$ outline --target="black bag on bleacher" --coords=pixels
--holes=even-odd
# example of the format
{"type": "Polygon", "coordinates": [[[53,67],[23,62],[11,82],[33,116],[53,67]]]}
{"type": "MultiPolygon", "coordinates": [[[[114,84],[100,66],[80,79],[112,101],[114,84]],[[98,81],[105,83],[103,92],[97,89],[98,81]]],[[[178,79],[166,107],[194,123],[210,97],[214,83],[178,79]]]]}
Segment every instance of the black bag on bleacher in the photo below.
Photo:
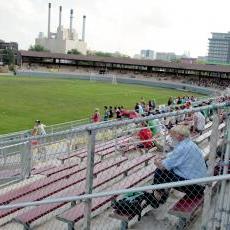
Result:
{"type": "Polygon", "coordinates": [[[141,204],[145,197],[144,193],[140,192],[131,192],[133,193],[129,193],[125,194],[123,198],[117,201],[113,201],[112,203],[112,207],[117,214],[130,216],[131,217],[138,215],[138,220],[142,219],[141,218],[141,214],[142,210],[141,204]]]}

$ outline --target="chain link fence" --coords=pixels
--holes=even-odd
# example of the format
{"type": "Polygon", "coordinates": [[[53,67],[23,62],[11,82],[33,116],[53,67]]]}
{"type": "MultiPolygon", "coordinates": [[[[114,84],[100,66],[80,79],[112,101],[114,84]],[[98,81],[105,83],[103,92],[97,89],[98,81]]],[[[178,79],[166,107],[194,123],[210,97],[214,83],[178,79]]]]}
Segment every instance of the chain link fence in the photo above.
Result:
{"type": "Polygon", "coordinates": [[[227,102],[167,113],[151,115],[147,117],[96,124],[92,124],[42,136],[24,138],[22,142],[15,144],[9,143],[1,148],[1,172],[3,178],[0,189],[0,221],[1,229],[65,229],[173,229],[213,229],[217,228],[228,229],[229,225],[229,177],[228,173],[229,157],[229,106],[227,102]],[[213,110],[207,114],[207,119],[202,115],[198,123],[196,116],[200,116],[200,111],[213,110]],[[14,171],[19,181],[13,183],[14,171]],[[8,180],[11,176],[12,182],[8,180]]]}

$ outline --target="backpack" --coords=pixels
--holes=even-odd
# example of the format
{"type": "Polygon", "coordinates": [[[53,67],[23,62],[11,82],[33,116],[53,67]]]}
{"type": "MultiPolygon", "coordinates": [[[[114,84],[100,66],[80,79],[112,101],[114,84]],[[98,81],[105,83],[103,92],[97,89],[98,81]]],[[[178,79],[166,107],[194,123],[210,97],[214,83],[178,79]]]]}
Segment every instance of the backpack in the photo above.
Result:
{"type": "Polygon", "coordinates": [[[145,197],[144,193],[142,192],[132,192],[124,195],[123,198],[117,201],[115,199],[112,203],[112,207],[117,214],[126,215],[130,216],[131,218],[136,216],[137,214],[138,216],[138,222],[139,220],[140,222],[142,209],[141,204],[145,197]]]}

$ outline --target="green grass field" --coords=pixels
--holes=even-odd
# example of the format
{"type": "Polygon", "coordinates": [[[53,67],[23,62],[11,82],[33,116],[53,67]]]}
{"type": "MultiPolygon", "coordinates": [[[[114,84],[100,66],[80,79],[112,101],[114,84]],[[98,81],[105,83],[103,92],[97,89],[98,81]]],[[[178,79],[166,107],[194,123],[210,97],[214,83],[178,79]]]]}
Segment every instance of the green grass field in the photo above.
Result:
{"type": "MultiPolygon", "coordinates": [[[[135,103],[140,101],[140,99],[143,95],[146,101],[154,98],[159,105],[167,102],[169,96],[185,95],[185,92],[167,89],[145,87],[145,86],[128,85],[122,84],[114,85],[107,83],[94,83],[87,81],[69,79],[39,78],[21,77],[17,78],[9,76],[0,76],[0,132],[1,134],[33,128],[34,120],[38,119],[42,120],[46,125],[50,125],[85,118],[90,117],[95,107],[101,108],[101,113],[103,113],[103,105],[110,105],[114,106],[121,105],[128,108],[134,108],[135,103]]],[[[198,96],[198,94],[192,94],[198,96]]]]}

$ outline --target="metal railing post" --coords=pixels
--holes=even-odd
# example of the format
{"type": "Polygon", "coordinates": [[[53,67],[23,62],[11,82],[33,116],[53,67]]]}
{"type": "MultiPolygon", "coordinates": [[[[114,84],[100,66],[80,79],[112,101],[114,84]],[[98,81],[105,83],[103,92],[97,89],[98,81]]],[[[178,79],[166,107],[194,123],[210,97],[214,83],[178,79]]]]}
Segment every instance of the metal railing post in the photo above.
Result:
{"type": "MultiPolygon", "coordinates": [[[[217,220],[216,229],[221,229],[222,221],[223,209],[224,203],[224,199],[226,187],[226,181],[222,181],[221,184],[220,193],[218,201],[218,207],[216,219],[217,220]]],[[[230,139],[230,119],[228,116],[227,120],[227,124],[226,129],[227,135],[225,135],[225,142],[227,139],[227,146],[226,150],[224,154],[224,162],[223,175],[228,173],[228,169],[229,159],[230,153],[229,152],[230,148],[229,143],[228,143],[230,139]]]]}
{"type": "MultiPolygon", "coordinates": [[[[213,176],[214,172],[217,146],[218,145],[219,133],[218,129],[219,125],[219,117],[217,113],[217,111],[215,111],[213,118],[213,124],[212,131],[210,139],[210,148],[209,152],[208,169],[208,174],[209,176],[213,176]]],[[[207,185],[206,186],[204,194],[204,201],[202,217],[202,229],[207,229],[207,225],[209,221],[209,213],[211,205],[212,191],[212,183],[211,183],[207,185]]]]}
{"type": "MultiPolygon", "coordinates": [[[[220,218],[218,223],[222,224],[221,225],[221,229],[226,229],[227,220],[226,218],[226,214],[229,215],[229,213],[224,214],[224,204],[226,201],[224,197],[226,192],[227,185],[225,184],[227,183],[224,179],[221,184],[220,199],[219,211],[220,213],[219,218],[220,218]]],[[[226,148],[224,158],[224,165],[223,174],[228,174],[229,168],[230,149],[230,117],[228,117],[227,123],[226,148]]],[[[229,190],[229,185],[228,188],[229,190]]],[[[227,205],[228,207],[228,204],[227,205]]]]}
{"type": "MultiPolygon", "coordinates": [[[[93,189],[93,175],[94,163],[95,147],[96,131],[94,130],[88,130],[88,149],[87,162],[87,166],[86,183],[85,194],[91,194],[93,189]]],[[[91,213],[92,199],[88,199],[85,201],[84,212],[84,230],[90,230],[91,218],[91,213]]]]}
{"type": "Polygon", "coordinates": [[[115,153],[117,153],[118,149],[118,139],[117,141],[118,135],[118,130],[117,132],[118,127],[116,125],[115,128],[115,153]]]}
{"type": "Polygon", "coordinates": [[[22,179],[24,179],[29,178],[31,174],[32,164],[32,159],[31,142],[29,141],[22,143],[21,160],[21,175],[22,179]]]}

